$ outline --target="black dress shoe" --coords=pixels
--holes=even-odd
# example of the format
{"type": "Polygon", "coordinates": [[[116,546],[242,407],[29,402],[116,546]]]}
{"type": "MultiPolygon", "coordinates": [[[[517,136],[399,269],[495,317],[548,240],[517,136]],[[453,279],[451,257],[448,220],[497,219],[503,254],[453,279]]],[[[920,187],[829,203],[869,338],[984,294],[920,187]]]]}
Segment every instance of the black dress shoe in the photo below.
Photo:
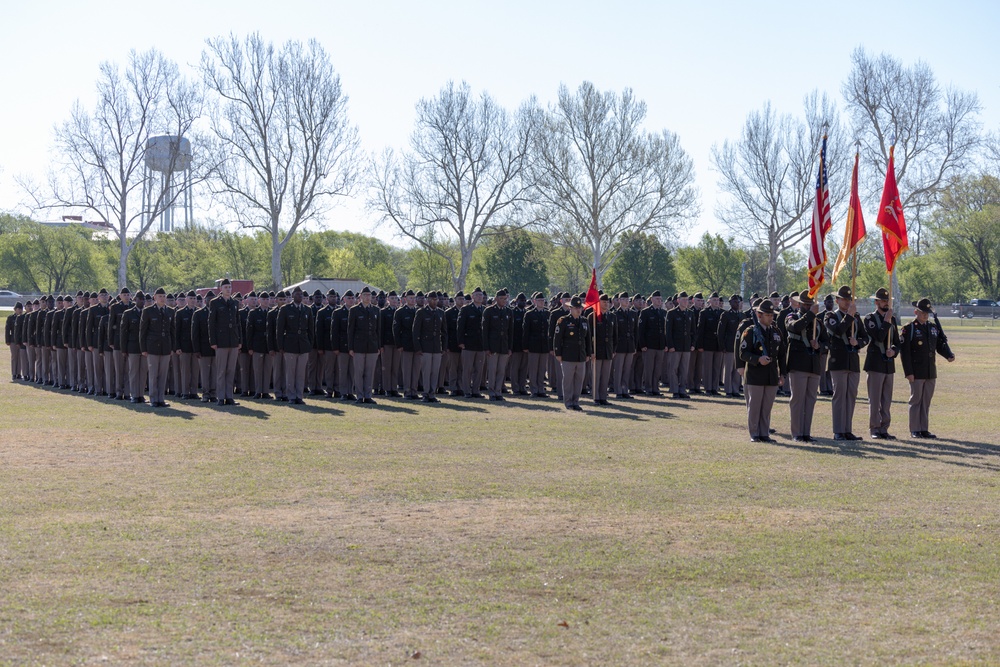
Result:
{"type": "Polygon", "coordinates": [[[883,437],[881,433],[874,433],[870,434],[870,438],[873,440],[878,440],[883,439],[883,437]]]}
{"type": "Polygon", "coordinates": [[[341,396],[341,400],[346,401],[355,400],[359,400],[352,394],[347,393],[341,396]]]}
{"type": "Polygon", "coordinates": [[[293,399],[290,401],[292,404],[299,405],[304,405],[305,403],[303,399],[295,398],[297,399],[293,399]]]}
{"type": "Polygon", "coordinates": [[[847,439],[844,434],[840,433],[835,433],[834,436],[834,440],[837,441],[846,441],[847,439]]]}
{"type": "Polygon", "coordinates": [[[750,439],[750,441],[755,443],[760,442],[762,441],[760,437],[755,436],[751,436],[750,439]]]}
{"type": "Polygon", "coordinates": [[[923,436],[923,431],[915,431],[911,432],[911,437],[914,438],[921,439],[925,436],[923,436]]]}
{"type": "Polygon", "coordinates": [[[363,398],[363,403],[372,405],[376,405],[377,404],[375,400],[371,398],[363,398]]]}
{"type": "Polygon", "coordinates": [[[135,397],[129,399],[130,403],[134,404],[138,404],[142,402],[137,398],[133,398],[135,397]]]}
{"type": "Polygon", "coordinates": [[[200,398],[201,402],[208,403],[212,402],[212,398],[208,395],[204,395],[200,398]]]}
{"type": "Polygon", "coordinates": [[[357,404],[361,404],[365,403],[365,399],[361,397],[358,397],[353,399],[357,404]]]}
{"type": "Polygon", "coordinates": [[[266,400],[271,400],[272,398],[272,396],[271,395],[267,393],[263,393],[262,395],[261,393],[261,399],[266,400]]]}
{"type": "Polygon", "coordinates": [[[434,402],[434,398],[428,395],[421,398],[422,403],[423,402],[428,403],[434,402]]]}
{"type": "Polygon", "coordinates": [[[691,397],[691,395],[687,393],[681,393],[680,396],[681,399],[690,399],[691,397]]]}
{"type": "Polygon", "coordinates": [[[573,405],[568,407],[570,408],[568,409],[575,411],[582,411],[582,407],[577,405],[573,405]]]}
{"type": "Polygon", "coordinates": [[[461,389],[454,389],[456,390],[452,390],[451,395],[455,397],[461,397],[465,395],[463,390],[461,389]]]}
{"type": "Polygon", "coordinates": [[[922,431],[922,437],[926,439],[936,439],[937,437],[936,435],[931,433],[928,431],[922,431]]]}
{"type": "Polygon", "coordinates": [[[227,405],[227,403],[226,399],[218,398],[220,399],[215,399],[215,403],[219,406],[223,406],[227,405]]]}
{"type": "Polygon", "coordinates": [[[858,441],[862,440],[862,438],[850,432],[844,434],[845,438],[850,441],[858,441]]]}
{"type": "Polygon", "coordinates": [[[539,393],[534,394],[535,397],[542,398],[548,398],[549,396],[546,392],[541,392],[539,393]]]}
{"type": "Polygon", "coordinates": [[[882,438],[888,440],[897,440],[896,436],[892,435],[887,432],[883,432],[881,435],[882,438]]]}
{"type": "Polygon", "coordinates": [[[760,442],[769,443],[775,442],[775,440],[767,436],[760,436],[759,439],[760,442]]]}
{"type": "Polygon", "coordinates": [[[769,429],[769,434],[774,434],[776,433],[776,429],[772,428],[769,429]]]}
{"type": "Polygon", "coordinates": [[[804,436],[794,436],[792,441],[799,442],[808,442],[808,439],[804,436]]]}
{"type": "Polygon", "coordinates": [[[162,401],[159,403],[159,407],[163,408],[167,408],[171,406],[170,405],[168,402],[162,401]]]}
{"type": "Polygon", "coordinates": [[[471,394],[468,397],[480,399],[484,397],[483,393],[475,392],[471,394]]]}

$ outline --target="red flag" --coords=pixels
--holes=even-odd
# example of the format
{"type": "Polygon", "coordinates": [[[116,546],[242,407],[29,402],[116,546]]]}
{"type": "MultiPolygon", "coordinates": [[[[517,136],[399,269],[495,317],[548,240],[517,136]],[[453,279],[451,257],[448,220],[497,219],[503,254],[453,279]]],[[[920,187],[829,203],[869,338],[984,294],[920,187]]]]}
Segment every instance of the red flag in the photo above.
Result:
{"type": "Polygon", "coordinates": [[[904,215],[898,191],[894,170],[894,146],[891,146],[889,159],[883,192],[876,224],[882,229],[883,242],[887,272],[891,273],[898,258],[908,247],[907,233],[904,215]]]}
{"type": "Polygon", "coordinates": [[[596,274],[596,268],[592,270],[592,280],[586,296],[585,305],[584,303],[585,308],[592,308],[597,320],[601,320],[602,316],[600,302],[600,297],[597,285],[596,274]]]}
{"type": "Polygon", "coordinates": [[[831,219],[830,200],[825,160],[826,154],[827,138],[824,134],[822,145],[816,187],[816,198],[813,212],[810,249],[808,265],[809,297],[814,298],[825,280],[825,267],[827,260],[825,245],[825,237],[832,225],[831,219]]]}
{"type": "Polygon", "coordinates": [[[852,174],[851,192],[844,241],[834,267],[832,281],[835,282],[841,270],[847,265],[850,255],[865,237],[867,233],[859,197],[858,188],[859,154],[856,153],[855,162],[852,174]]]}

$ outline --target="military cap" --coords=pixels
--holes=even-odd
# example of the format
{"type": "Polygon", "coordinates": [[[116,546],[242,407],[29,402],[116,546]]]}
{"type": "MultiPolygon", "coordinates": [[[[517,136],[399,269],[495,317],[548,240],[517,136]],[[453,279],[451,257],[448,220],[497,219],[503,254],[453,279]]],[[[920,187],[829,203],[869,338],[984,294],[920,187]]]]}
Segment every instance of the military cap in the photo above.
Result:
{"type": "Polygon", "coordinates": [[[837,298],[849,300],[853,300],[852,292],[850,287],[845,285],[841,287],[838,291],[836,295],[837,298]]]}
{"type": "Polygon", "coordinates": [[[798,291],[793,291],[788,295],[790,299],[792,299],[797,298],[802,293],[798,291]]]}
{"type": "Polygon", "coordinates": [[[757,299],[761,298],[760,297],[759,293],[755,292],[751,295],[751,300],[757,299]]]}
{"type": "Polygon", "coordinates": [[[387,296],[392,297],[398,296],[395,290],[390,290],[387,296]]]}
{"type": "Polygon", "coordinates": [[[61,295],[60,295],[56,297],[55,301],[59,302],[63,302],[64,300],[63,296],[61,295]]]}
{"type": "Polygon", "coordinates": [[[610,302],[611,298],[610,295],[606,294],[601,294],[599,298],[600,301],[606,301],[610,302]]]}
{"type": "Polygon", "coordinates": [[[209,290],[204,296],[204,298],[214,298],[215,294],[213,290],[209,290]]]}
{"type": "Polygon", "coordinates": [[[411,289],[408,289],[410,290],[405,291],[403,295],[404,297],[415,296],[415,292],[411,289]]]}
{"type": "Polygon", "coordinates": [[[419,297],[423,297],[425,296],[423,292],[420,290],[419,289],[416,293],[416,296],[419,297]]]}
{"type": "Polygon", "coordinates": [[[248,298],[257,298],[258,295],[257,295],[256,291],[251,290],[247,295],[248,298]]]}
{"type": "Polygon", "coordinates": [[[652,292],[650,296],[653,297],[659,297],[661,296],[661,292],[658,290],[656,290],[652,292]]]}
{"type": "MultiPolygon", "coordinates": [[[[243,297],[241,293],[238,292],[233,295],[234,300],[235,299],[238,300],[242,300],[243,297]]],[[[168,295],[168,298],[170,298],[170,295],[168,295]]]]}
{"type": "Polygon", "coordinates": [[[230,285],[231,287],[231,280],[227,278],[223,278],[219,284],[220,287],[226,285],[230,285]]]}
{"type": "Polygon", "coordinates": [[[714,291],[710,294],[710,298],[719,298],[720,296],[718,291],[714,291]]]}
{"type": "Polygon", "coordinates": [[[771,314],[775,313],[773,303],[768,299],[764,299],[757,305],[755,309],[758,313],[767,314],[771,314]]]}
{"type": "Polygon", "coordinates": [[[473,291],[473,293],[477,292],[484,293],[484,291],[482,288],[477,286],[473,291]]]}
{"type": "Polygon", "coordinates": [[[91,293],[88,291],[82,293],[83,298],[87,299],[91,298],[91,293]]]}
{"type": "Polygon", "coordinates": [[[186,296],[189,297],[196,297],[198,296],[196,291],[195,290],[192,290],[188,291],[186,296]]]}
{"type": "Polygon", "coordinates": [[[456,298],[460,297],[464,298],[464,294],[463,291],[460,290],[456,292],[455,296],[456,298]]]}
{"type": "Polygon", "coordinates": [[[835,297],[834,293],[829,293],[824,297],[824,301],[833,301],[835,297]]]}
{"type": "Polygon", "coordinates": [[[166,295],[164,288],[160,287],[155,290],[154,295],[166,295]]]}
{"type": "Polygon", "coordinates": [[[582,300],[578,297],[572,297],[570,303],[570,308],[582,308],[582,300]]]}
{"type": "Polygon", "coordinates": [[[640,293],[636,293],[632,298],[633,301],[638,300],[643,300],[646,298],[640,293]]]}
{"type": "Polygon", "coordinates": [[[524,300],[527,298],[525,293],[524,292],[520,292],[515,296],[516,300],[524,300]]]}
{"type": "Polygon", "coordinates": [[[875,299],[888,301],[890,297],[889,291],[885,288],[879,288],[875,293],[875,299]]]}
{"type": "Polygon", "coordinates": [[[698,299],[704,299],[703,293],[701,292],[696,292],[693,298],[698,299]]]}
{"type": "Polygon", "coordinates": [[[366,285],[361,291],[360,293],[362,294],[367,293],[371,294],[371,290],[370,287],[366,285]]]}
{"type": "Polygon", "coordinates": [[[320,289],[316,288],[312,295],[314,297],[322,297],[323,295],[320,289]]]}
{"type": "Polygon", "coordinates": [[[78,291],[76,294],[77,297],[80,297],[85,296],[84,292],[79,290],[78,291]]]}
{"type": "Polygon", "coordinates": [[[629,294],[626,292],[624,291],[619,294],[619,298],[629,299],[629,294]]]}
{"type": "Polygon", "coordinates": [[[536,291],[536,292],[532,294],[532,300],[539,299],[543,299],[545,298],[543,293],[541,292],[536,291]]]}
{"type": "Polygon", "coordinates": [[[34,299],[32,303],[34,305],[40,305],[40,300],[38,299],[34,299]]]}
{"type": "Polygon", "coordinates": [[[303,291],[300,286],[296,286],[292,289],[291,293],[294,295],[296,293],[303,293],[303,291]]]}
{"type": "Polygon", "coordinates": [[[735,293],[734,292],[729,299],[730,302],[738,301],[742,301],[743,300],[741,295],[735,293]]]}
{"type": "Polygon", "coordinates": [[[128,288],[127,287],[123,287],[119,292],[119,294],[130,294],[130,292],[128,288]]]}
{"type": "Polygon", "coordinates": [[[757,309],[757,308],[763,300],[758,296],[751,299],[751,308],[753,309],[757,309]]]}
{"type": "Polygon", "coordinates": [[[328,290],[327,295],[329,297],[335,296],[337,295],[336,290],[331,288],[331,289],[328,290]]]}
{"type": "Polygon", "coordinates": [[[355,295],[353,291],[349,289],[345,292],[344,297],[354,297],[355,295]]]}
{"type": "Polygon", "coordinates": [[[288,296],[285,290],[279,290],[276,296],[279,298],[285,298],[288,296]]]}
{"type": "Polygon", "coordinates": [[[496,295],[497,297],[502,296],[507,296],[508,294],[507,290],[505,289],[499,289],[501,290],[497,290],[496,295]]]}
{"type": "Polygon", "coordinates": [[[934,313],[930,299],[925,297],[917,301],[910,302],[916,309],[921,311],[925,313],[934,313]]]}
{"type": "Polygon", "coordinates": [[[107,289],[105,288],[101,288],[98,294],[103,295],[107,295],[108,293],[107,289]]]}
{"type": "Polygon", "coordinates": [[[800,305],[807,306],[811,306],[815,304],[814,299],[809,296],[807,290],[797,295],[796,299],[800,305]]]}
{"type": "Polygon", "coordinates": [[[143,300],[146,298],[145,297],[144,293],[140,290],[138,290],[135,295],[136,300],[143,300]]]}
{"type": "Polygon", "coordinates": [[[386,297],[385,291],[380,289],[377,294],[378,297],[382,298],[386,297]]]}
{"type": "Polygon", "coordinates": [[[438,293],[438,297],[441,298],[448,298],[448,296],[447,292],[443,291],[441,291],[438,293]]]}
{"type": "Polygon", "coordinates": [[[19,301],[15,303],[14,308],[15,310],[19,309],[23,309],[24,306],[23,306],[22,302],[19,301]]]}
{"type": "Polygon", "coordinates": [[[689,296],[687,292],[686,291],[682,291],[676,295],[674,299],[688,298],[689,296]]]}
{"type": "Polygon", "coordinates": [[[773,291],[769,296],[769,298],[780,298],[781,295],[777,291],[773,291]]]}
{"type": "Polygon", "coordinates": [[[435,298],[435,300],[438,296],[436,291],[428,291],[426,295],[424,295],[428,298],[435,298]]]}

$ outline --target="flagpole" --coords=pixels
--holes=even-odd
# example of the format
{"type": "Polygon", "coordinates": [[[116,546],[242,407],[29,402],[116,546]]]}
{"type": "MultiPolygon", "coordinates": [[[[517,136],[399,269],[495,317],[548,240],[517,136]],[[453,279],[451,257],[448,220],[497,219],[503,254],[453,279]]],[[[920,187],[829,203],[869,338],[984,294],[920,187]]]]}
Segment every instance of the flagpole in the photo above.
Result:
{"type": "MultiPolygon", "coordinates": [[[[851,295],[852,299],[856,299],[856,284],[857,262],[857,253],[856,248],[852,252],[852,264],[851,287],[851,295]]],[[[855,325],[856,317],[851,324],[851,336],[853,339],[855,332],[855,325]]]]}

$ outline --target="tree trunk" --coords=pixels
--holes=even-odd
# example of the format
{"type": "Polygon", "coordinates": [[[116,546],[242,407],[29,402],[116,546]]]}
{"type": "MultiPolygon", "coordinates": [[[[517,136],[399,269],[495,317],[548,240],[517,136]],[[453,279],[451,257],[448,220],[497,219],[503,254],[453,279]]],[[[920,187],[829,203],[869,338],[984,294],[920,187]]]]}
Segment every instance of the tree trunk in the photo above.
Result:
{"type": "Polygon", "coordinates": [[[767,289],[769,294],[777,290],[777,271],[778,249],[777,244],[773,238],[769,245],[769,252],[767,272],[767,289]]]}
{"type": "Polygon", "coordinates": [[[464,290],[469,270],[471,266],[472,255],[472,251],[469,247],[462,251],[461,263],[458,276],[454,278],[455,291],[464,290]]]}
{"type": "Polygon", "coordinates": [[[277,240],[276,235],[273,238],[271,263],[272,279],[275,289],[281,290],[283,286],[282,281],[281,261],[282,246],[277,240]]]}
{"type": "Polygon", "coordinates": [[[127,262],[130,251],[130,247],[124,234],[124,232],[120,238],[120,254],[118,272],[118,291],[127,286],[127,262]]]}

